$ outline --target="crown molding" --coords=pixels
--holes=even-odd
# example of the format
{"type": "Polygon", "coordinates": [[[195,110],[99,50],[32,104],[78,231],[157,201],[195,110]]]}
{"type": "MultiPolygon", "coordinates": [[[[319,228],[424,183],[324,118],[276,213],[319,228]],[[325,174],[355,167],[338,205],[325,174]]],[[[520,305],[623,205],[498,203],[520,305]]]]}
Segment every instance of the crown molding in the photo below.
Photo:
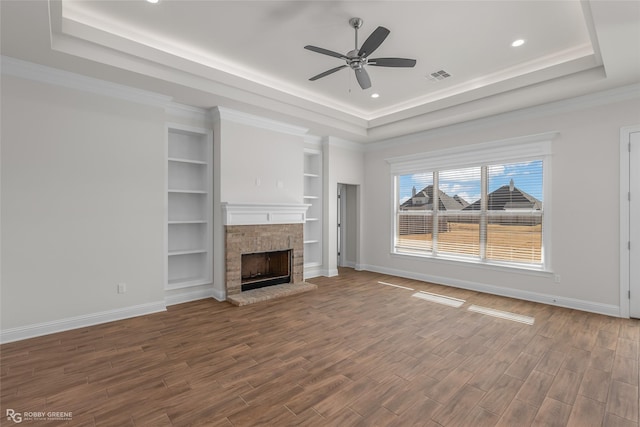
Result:
{"type": "Polygon", "coordinates": [[[236,123],[286,134],[303,137],[307,137],[308,128],[301,127],[251,114],[242,112],[224,107],[219,106],[212,109],[214,112],[214,118],[215,120],[217,115],[219,120],[224,120],[236,123]]]}
{"type": "Polygon", "coordinates": [[[524,118],[535,118],[582,110],[599,106],[635,99],[640,99],[640,85],[639,83],[624,86],[579,96],[536,106],[524,108],[495,115],[458,123],[407,135],[385,139],[365,144],[366,151],[375,151],[419,142],[423,142],[464,131],[471,131],[488,126],[501,124],[524,118]]]}
{"type": "Polygon", "coordinates": [[[193,119],[201,120],[207,122],[211,119],[210,115],[209,110],[202,108],[179,103],[175,102],[169,102],[165,107],[165,112],[169,115],[193,119]]]}
{"type": "Polygon", "coordinates": [[[2,55],[0,59],[0,69],[2,74],[15,77],[68,88],[145,105],[164,108],[171,101],[171,97],[152,92],[114,83],[34,63],[2,55]]]}
{"type": "Polygon", "coordinates": [[[314,135],[305,135],[304,138],[304,142],[308,144],[316,146],[321,147],[323,142],[323,137],[314,135]]]}

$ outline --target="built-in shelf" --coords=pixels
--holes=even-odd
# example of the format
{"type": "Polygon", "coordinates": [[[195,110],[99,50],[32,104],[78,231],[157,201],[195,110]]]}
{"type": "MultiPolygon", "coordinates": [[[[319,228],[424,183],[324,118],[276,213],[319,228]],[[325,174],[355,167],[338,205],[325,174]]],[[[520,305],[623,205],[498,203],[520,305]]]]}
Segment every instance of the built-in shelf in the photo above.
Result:
{"type": "Polygon", "coordinates": [[[207,162],[205,161],[195,160],[180,158],[168,158],[168,161],[171,162],[177,162],[186,163],[203,165],[207,165],[207,162]]]}
{"type": "Polygon", "coordinates": [[[179,278],[168,280],[168,287],[172,289],[176,289],[188,287],[192,286],[196,286],[210,283],[210,280],[199,277],[179,277],[179,278]]]}
{"type": "MultiPolygon", "coordinates": [[[[322,199],[323,186],[322,179],[322,151],[316,149],[304,148],[304,197],[305,203],[309,203],[306,220],[304,227],[304,263],[305,269],[312,268],[316,268],[322,265],[322,228],[323,224],[322,199]]],[[[309,275],[305,270],[305,277],[309,275]]]]}
{"type": "Polygon", "coordinates": [[[167,163],[167,202],[168,206],[167,223],[167,275],[165,289],[172,290],[207,284],[212,282],[212,175],[212,137],[208,130],[179,125],[168,125],[167,163]]]}
{"type": "Polygon", "coordinates": [[[208,191],[204,190],[194,190],[174,189],[168,189],[168,192],[171,193],[176,193],[195,194],[208,194],[208,191]]]}
{"type": "Polygon", "coordinates": [[[168,221],[169,226],[170,225],[181,224],[204,224],[208,223],[207,221],[203,220],[189,220],[179,221],[181,220],[175,221],[171,221],[172,220],[168,221]]]}
{"type": "Polygon", "coordinates": [[[182,250],[178,250],[168,251],[168,256],[188,255],[191,254],[208,253],[207,249],[201,249],[182,250]]]}

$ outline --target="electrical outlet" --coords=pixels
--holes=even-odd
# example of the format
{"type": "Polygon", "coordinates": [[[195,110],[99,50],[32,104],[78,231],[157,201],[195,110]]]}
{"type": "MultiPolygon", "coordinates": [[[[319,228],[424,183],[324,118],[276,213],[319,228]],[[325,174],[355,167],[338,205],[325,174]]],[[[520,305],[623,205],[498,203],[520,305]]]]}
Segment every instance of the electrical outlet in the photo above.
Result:
{"type": "Polygon", "coordinates": [[[126,283],[119,283],[117,287],[117,292],[118,294],[122,294],[126,293],[126,283]]]}
{"type": "Polygon", "coordinates": [[[561,281],[561,276],[559,274],[555,274],[554,277],[554,282],[556,283],[560,283],[561,281]]]}

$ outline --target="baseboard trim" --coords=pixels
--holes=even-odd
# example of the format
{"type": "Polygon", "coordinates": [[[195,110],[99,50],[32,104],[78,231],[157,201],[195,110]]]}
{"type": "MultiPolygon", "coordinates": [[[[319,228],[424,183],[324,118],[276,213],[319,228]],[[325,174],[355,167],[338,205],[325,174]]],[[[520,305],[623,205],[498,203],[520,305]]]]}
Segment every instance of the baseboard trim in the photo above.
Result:
{"type": "Polygon", "coordinates": [[[204,289],[190,290],[187,288],[183,292],[175,293],[171,295],[165,297],[165,302],[166,306],[168,306],[194,301],[209,298],[214,298],[214,290],[210,287],[204,289]]]}
{"type": "Polygon", "coordinates": [[[611,316],[616,317],[620,317],[620,307],[615,305],[604,304],[560,296],[495,286],[481,283],[460,280],[390,268],[364,264],[360,266],[363,270],[405,278],[413,279],[437,284],[502,296],[567,308],[611,316]]]}
{"type": "Polygon", "coordinates": [[[221,302],[226,301],[226,292],[227,291],[214,288],[212,293],[212,297],[218,301],[221,302]]]}
{"type": "Polygon", "coordinates": [[[339,272],[337,268],[333,269],[331,269],[325,270],[325,276],[327,277],[331,277],[338,276],[339,274],[339,272]]]}
{"type": "Polygon", "coordinates": [[[336,269],[311,268],[307,268],[304,273],[304,280],[311,279],[317,277],[332,277],[338,275],[338,270],[336,269]]]}
{"type": "Polygon", "coordinates": [[[306,267],[304,271],[304,276],[303,274],[304,280],[305,280],[321,276],[323,276],[323,270],[319,267],[306,267]]]}
{"type": "Polygon", "coordinates": [[[122,308],[94,313],[30,325],[8,329],[0,331],[0,343],[7,343],[50,334],[95,325],[149,314],[166,311],[165,300],[122,308]]]}

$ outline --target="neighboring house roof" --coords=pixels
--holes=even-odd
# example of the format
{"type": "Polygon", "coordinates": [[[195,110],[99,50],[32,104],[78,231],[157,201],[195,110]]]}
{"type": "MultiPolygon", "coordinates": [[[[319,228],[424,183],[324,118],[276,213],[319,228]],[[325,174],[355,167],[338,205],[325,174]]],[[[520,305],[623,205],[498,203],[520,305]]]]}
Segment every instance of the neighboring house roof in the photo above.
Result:
{"type": "Polygon", "coordinates": [[[464,207],[462,208],[469,206],[470,203],[468,202],[464,199],[458,195],[454,195],[453,198],[454,199],[464,207]]]}
{"type": "MultiPolygon", "coordinates": [[[[429,185],[406,201],[400,206],[401,210],[433,210],[433,185],[429,185]]],[[[470,205],[464,199],[458,196],[451,197],[441,190],[438,191],[439,208],[440,211],[462,210],[464,207],[470,205]]]]}
{"type": "MultiPolygon", "coordinates": [[[[510,185],[505,185],[488,194],[488,200],[487,204],[488,210],[542,210],[542,202],[534,197],[519,189],[512,184],[510,185]]],[[[481,210],[481,201],[479,200],[464,208],[464,210],[481,210]]]]}

